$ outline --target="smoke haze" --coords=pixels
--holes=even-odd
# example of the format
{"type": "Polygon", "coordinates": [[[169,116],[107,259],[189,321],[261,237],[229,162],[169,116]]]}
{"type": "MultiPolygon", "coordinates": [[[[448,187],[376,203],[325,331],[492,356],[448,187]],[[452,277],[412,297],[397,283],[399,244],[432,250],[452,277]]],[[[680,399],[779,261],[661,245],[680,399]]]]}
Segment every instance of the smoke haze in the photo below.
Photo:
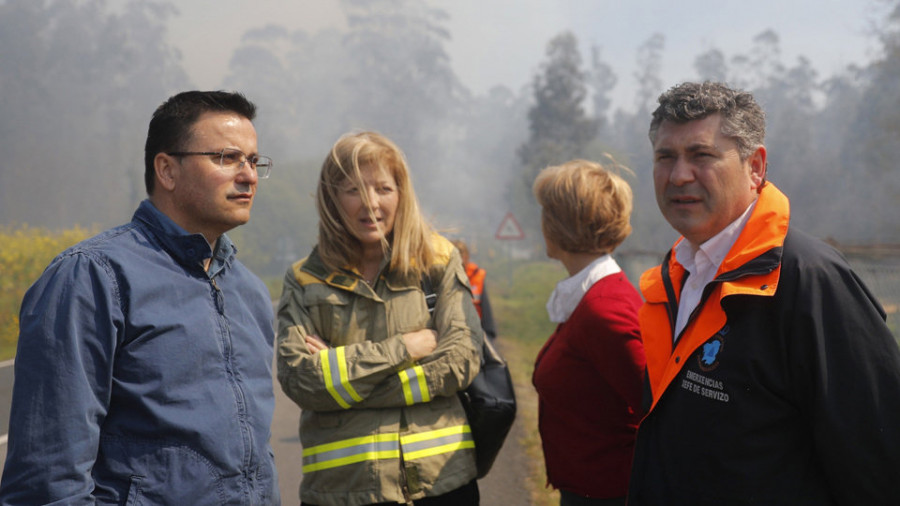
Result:
{"type": "Polygon", "coordinates": [[[306,254],[316,239],[316,217],[312,197],[319,165],[336,137],[350,130],[373,129],[387,134],[407,152],[419,201],[438,228],[489,247],[502,217],[513,211],[526,230],[525,248],[540,251],[540,232],[521,147],[533,140],[534,83],[562,56],[547,53],[550,42],[569,32],[577,44],[569,56],[587,93],[580,106],[597,133],[575,151],[542,154],[552,164],[577,156],[598,159],[606,152],[633,169],[635,194],[634,233],[622,247],[661,252],[675,238],[656,207],[650,176],[649,113],[658,94],[679,81],[717,78],[754,91],[767,112],[770,177],[793,200],[794,222],[813,234],[846,242],[900,242],[896,140],[900,129],[899,95],[892,72],[900,63],[891,38],[893,1],[760,1],[751,8],[715,1],[670,2],[433,0],[207,1],[0,0],[0,225],[26,224],[55,228],[80,225],[106,227],[125,222],[144,195],[142,149],[151,111],[170,95],[188,88],[241,90],[260,107],[257,122],[261,152],[277,160],[272,178],[262,183],[251,223],[233,232],[245,261],[262,274],[281,272],[288,262],[306,254]]]}

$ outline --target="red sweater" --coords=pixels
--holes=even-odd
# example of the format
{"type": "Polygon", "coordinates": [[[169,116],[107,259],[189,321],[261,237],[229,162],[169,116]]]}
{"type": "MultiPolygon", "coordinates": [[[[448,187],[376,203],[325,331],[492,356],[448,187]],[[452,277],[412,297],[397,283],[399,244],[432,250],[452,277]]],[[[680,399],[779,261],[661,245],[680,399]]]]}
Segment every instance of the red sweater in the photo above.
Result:
{"type": "Polygon", "coordinates": [[[536,361],[533,382],[539,395],[539,425],[549,484],[583,496],[602,498],[625,497],[627,489],[636,430],[640,418],[642,389],[645,367],[645,355],[639,332],[638,311],[643,301],[622,272],[601,279],[589,289],[567,321],[560,324],[539,353],[536,361]]]}

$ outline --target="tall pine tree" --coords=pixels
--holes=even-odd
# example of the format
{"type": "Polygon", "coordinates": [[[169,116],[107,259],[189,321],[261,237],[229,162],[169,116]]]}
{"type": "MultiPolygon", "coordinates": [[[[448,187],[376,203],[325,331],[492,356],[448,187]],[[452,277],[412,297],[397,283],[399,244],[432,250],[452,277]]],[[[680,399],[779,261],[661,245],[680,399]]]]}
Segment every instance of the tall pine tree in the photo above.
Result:
{"type": "Polygon", "coordinates": [[[524,166],[525,183],[529,187],[539,171],[549,165],[558,164],[577,157],[585,156],[585,149],[597,133],[597,122],[587,116],[584,105],[587,94],[586,73],[582,68],[582,61],[575,35],[570,32],[565,32],[551,39],[547,46],[546,59],[541,67],[541,72],[534,77],[533,83],[534,103],[528,114],[530,138],[518,151],[524,166]]]}

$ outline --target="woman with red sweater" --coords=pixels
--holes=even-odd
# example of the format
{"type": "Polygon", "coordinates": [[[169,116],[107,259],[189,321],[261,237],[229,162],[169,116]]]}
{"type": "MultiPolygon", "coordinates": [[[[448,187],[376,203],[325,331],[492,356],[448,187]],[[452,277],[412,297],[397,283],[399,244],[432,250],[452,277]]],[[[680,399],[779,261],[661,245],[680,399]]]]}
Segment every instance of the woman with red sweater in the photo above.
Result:
{"type": "Polygon", "coordinates": [[[541,171],[532,189],[542,209],[542,227],[548,257],[561,261],[570,277],[558,283],[547,304],[550,320],[559,323],[536,359],[533,381],[539,396],[539,424],[549,484],[561,491],[561,506],[590,505],[624,505],[636,431],[641,414],[641,400],[645,358],[639,330],[638,311],[643,301],[610,254],[631,232],[632,193],[628,184],[619,176],[593,161],[576,160],[541,171]]]}

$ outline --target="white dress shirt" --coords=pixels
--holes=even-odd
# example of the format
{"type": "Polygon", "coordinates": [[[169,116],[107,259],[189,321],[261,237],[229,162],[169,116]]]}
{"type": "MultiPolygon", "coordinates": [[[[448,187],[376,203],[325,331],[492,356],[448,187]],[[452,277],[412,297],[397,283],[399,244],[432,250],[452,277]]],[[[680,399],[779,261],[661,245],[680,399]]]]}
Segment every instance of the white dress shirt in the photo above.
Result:
{"type": "Polygon", "coordinates": [[[675,246],[675,255],[677,262],[683,266],[689,273],[681,293],[673,341],[677,342],[678,337],[686,325],[691,314],[698,305],[705,286],[713,280],[721,264],[748,221],[756,202],[755,199],[739,218],[734,221],[713,237],[698,246],[693,245],[686,238],[675,246]]]}
{"type": "Polygon", "coordinates": [[[556,287],[549,299],[546,306],[549,318],[552,322],[561,323],[567,321],[570,316],[588,290],[599,280],[609,275],[621,272],[621,268],[609,254],[605,254],[594,261],[577,273],[557,283],[556,287]]]}

